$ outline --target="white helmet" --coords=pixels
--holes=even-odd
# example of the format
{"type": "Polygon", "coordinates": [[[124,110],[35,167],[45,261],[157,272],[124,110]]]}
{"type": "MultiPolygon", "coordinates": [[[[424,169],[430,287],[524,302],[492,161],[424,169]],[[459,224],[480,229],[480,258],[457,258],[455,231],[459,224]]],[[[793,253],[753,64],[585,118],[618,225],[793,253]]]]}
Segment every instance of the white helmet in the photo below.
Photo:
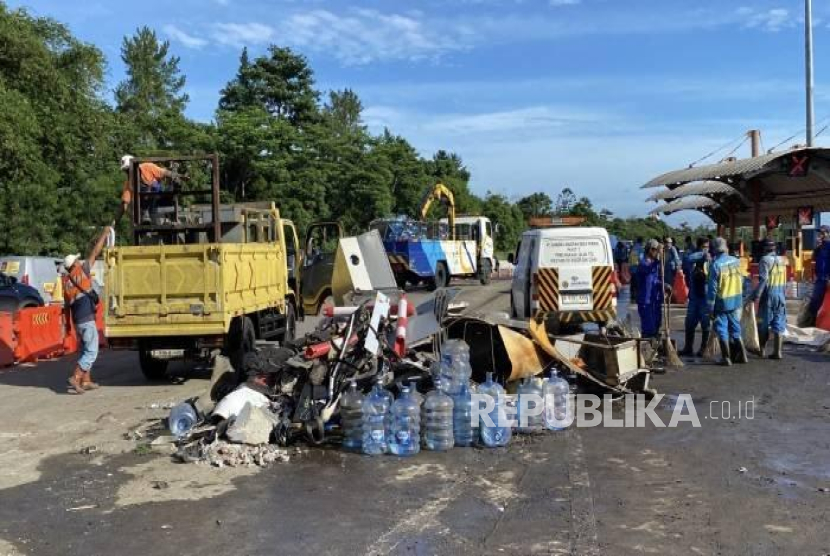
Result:
{"type": "Polygon", "coordinates": [[[79,254],[73,254],[67,255],[64,259],[64,267],[68,270],[73,266],[78,259],[82,256],[78,253],[79,254]]]}
{"type": "Polygon", "coordinates": [[[131,165],[134,158],[132,155],[125,155],[121,157],[121,169],[124,170],[129,170],[130,166],[131,165]]]}

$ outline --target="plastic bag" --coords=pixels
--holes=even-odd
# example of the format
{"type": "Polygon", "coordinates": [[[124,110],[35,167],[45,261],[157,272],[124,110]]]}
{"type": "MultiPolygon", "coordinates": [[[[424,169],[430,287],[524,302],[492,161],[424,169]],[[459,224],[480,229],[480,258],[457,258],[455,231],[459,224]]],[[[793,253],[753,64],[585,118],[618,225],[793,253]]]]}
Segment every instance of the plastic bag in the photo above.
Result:
{"type": "Polygon", "coordinates": [[[717,335],[712,330],[702,355],[705,361],[713,363],[717,363],[721,360],[721,355],[719,343],[717,335]]]}
{"type": "Polygon", "coordinates": [[[754,303],[749,302],[745,305],[742,313],[741,322],[741,327],[745,348],[756,353],[760,353],[760,345],[759,336],[754,303]]]}

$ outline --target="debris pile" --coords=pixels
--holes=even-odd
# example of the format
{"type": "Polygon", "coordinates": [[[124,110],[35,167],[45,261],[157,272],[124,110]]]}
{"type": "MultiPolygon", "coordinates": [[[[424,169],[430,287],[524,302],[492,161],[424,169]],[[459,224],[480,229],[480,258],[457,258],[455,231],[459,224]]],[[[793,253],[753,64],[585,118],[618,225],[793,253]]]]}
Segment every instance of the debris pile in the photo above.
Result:
{"type": "MultiPolygon", "coordinates": [[[[420,448],[441,450],[474,444],[492,447],[506,445],[511,439],[508,412],[515,412],[515,404],[500,385],[517,381],[557,367],[574,380],[578,375],[615,392],[627,392],[629,378],[647,371],[639,366],[637,340],[586,336],[564,355],[567,346],[545,332],[538,322],[527,330],[511,328],[468,317],[446,317],[454,292],[441,290],[416,308],[408,305],[404,296],[395,301],[382,294],[351,307],[329,307],[318,328],[302,338],[279,345],[262,345],[245,355],[241,369],[234,369],[227,358],[215,353],[213,378],[203,395],[174,406],[169,425],[178,446],[177,456],[181,461],[205,463],[216,467],[263,466],[290,460],[285,447],[299,441],[320,445],[334,436],[347,449],[372,454],[414,455],[420,448]],[[491,393],[487,422],[472,416],[472,407],[480,407],[480,396],[491,393]]],[[[562,430],[561,415],[572,415],[567,381],[554,375],[549,379],[530,378],[521,394],[538,399],[531,406],[549,413],[537,416],[538,429],[562,430]]]]}

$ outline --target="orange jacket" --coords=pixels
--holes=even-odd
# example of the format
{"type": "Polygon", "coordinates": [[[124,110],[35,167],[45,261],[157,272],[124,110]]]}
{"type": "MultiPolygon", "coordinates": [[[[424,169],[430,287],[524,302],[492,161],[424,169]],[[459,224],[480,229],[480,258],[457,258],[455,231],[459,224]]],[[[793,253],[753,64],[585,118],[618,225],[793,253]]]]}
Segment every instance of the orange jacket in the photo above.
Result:
{"type": "MultiPolygon", "coordinates": [[[[139,176],[141,183],[148,186],[156,182],[161,182],[162,179],[170,174],[168,170],[153,163],[145,163],[139,164],[139,176]]],[[[129,180],[126,180],[123,187],[121,199],[123,203],[130,204],[132,197],[132,192],[130,189],[129,180]]]]}
{"type": "Polygon", "coordinates": [[[92,290],[92,282],[91,278],[84,268],[86,261],[79,260],[79,263],[74,265],[68,273],[80,287],[79,290],[66,274],[62,277],[63,285],[63,293],[65,302],[70,305],[74,302],[75,298],[81,293],[81,290],[88,291],[92,290]]]}

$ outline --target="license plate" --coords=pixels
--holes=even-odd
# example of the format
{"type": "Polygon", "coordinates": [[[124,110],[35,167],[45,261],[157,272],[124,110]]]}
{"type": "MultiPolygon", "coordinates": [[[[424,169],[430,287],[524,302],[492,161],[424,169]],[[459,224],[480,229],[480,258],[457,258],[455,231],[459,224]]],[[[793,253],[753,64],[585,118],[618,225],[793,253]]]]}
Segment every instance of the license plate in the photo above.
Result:
{"type": "Polygon", "coordinates": [[[157,350],[151,350],[151,356],[156,359],[172,359],[184,357],[184,349],[161,349],[157,350]]]}
{"type": "Polygon", "coordinates": [[[583,305],[591,303],[591,294],[562,294],[562,305],[583,305]]]}

